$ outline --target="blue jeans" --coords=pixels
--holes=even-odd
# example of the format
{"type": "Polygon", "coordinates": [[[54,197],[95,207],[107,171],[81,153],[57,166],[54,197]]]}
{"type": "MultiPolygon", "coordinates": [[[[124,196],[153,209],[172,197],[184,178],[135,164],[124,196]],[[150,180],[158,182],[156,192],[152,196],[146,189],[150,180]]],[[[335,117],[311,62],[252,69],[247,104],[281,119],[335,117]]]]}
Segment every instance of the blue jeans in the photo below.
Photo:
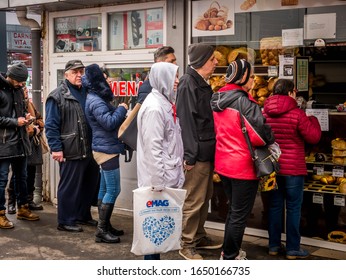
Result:
{"type": "Polygon", "coordinates": [[[240,250],[247,221],[253,207],[258,189],[258,180],[242,180],[229,178],[224,176],[220,176],[224,189],[226,195],[228,199],[229,207],[225,225],[225,229],[223,247],[223,258],[226,260],[234,260],[238,255],[240,250]]]}
{"type": "Polygon", "coordinates": [[[98,197],[99,200],[102,200],[102,203],[107,204],[115,204],[115,202],[121,190],[120,183],[120,170],[118,167],[117,169],[111,170],[106,170],[100,169],[100,177],[101,175],[100,187],[98,197]]]}
{"type": "Polygon", "coordinates": [[[269,248],[280,247],[281,241],[281,233],[283,233],[285,201],[286,203],[286,250],[288,251],[300,249],[300,229],[301,209],[303,198],[303,194],[304,176],[277,176],[278,190],[270,192],[269,215],[269,225],[268,229],[269,237],[269,248]]]}
{"type": "Polygon", "coordinates": [[[20,206],[27,204],[27,157],[17,157],[9,159],[1,159],[0,162],[0,210],[6,210],[5,203],[5,191],[8,180],[9,169],[10,165],[12,169],[14,181],[15,194],[17,195],[17,205],[20,206]]]}

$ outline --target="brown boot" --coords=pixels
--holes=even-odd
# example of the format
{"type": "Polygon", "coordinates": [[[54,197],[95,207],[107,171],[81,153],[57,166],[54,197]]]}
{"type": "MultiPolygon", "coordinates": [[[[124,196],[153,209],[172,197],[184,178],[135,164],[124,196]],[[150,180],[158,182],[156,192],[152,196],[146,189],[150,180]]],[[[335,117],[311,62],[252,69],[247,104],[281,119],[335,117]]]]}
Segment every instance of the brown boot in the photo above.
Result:
{"type": "Polygon", "coordinates": [[[14,226],[12,222],[8,220],[5,214],[5,210],[1,210],[0,213],[0,228],[5,229],[9,229],[14,228],[14,226]]]}
{"type": "Polygon", "coordinates": [[[17,215],[17,219],[32,221],[35,221],[39,220],[39,216],[35,214],[33,214],[29,208],[28,204],[23,205],[18,207],[17,215]]]}

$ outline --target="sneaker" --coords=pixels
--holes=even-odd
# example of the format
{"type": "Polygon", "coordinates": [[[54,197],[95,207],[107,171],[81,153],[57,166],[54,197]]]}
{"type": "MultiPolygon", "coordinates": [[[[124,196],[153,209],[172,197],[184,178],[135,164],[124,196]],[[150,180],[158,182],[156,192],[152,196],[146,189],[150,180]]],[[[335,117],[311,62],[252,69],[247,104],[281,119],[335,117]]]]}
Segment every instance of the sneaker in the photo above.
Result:
{"type": "Polygon", "coordinates": [[[179,255],[183,257],[184,259],[189,260],[203,260],[203,257],[199,254],[196,252],[195,248],[184,248],[179,250],[179,255]]]}
{"type": "Polygon", "coordinates": [[[199,242],[197,243],[196,248],[197,249],[218,249],[222,247],[222,243],[217,243],[210,238],[211,237],[206,236],[202,238],[201,238],[199,242]]]}
{"type": "MultiPolygon", "coordinates": [[[[246,252],[241,249],[240,248],[238,256],[234,259],[237,260],[247,260],[246,256],[246,252]]],[[[224,260],[224,252],[222,251],[220,256],[220,260],[224,260]]]]}
{"type": "Polygon", "coordinates": [[[292,260],[299,259],[303,259],[309,257],[310,253],[307,250],[301,249],[297,251],[295,250],[287,251],[286,254],[286,258],[292,260]]]}
{"type": "Polygon", "coordinates": [[[241,249],[240,248],[238,256],[234,259],[236,260],[247,260],[246,256],[246,252],[241,249]]]}
{"type": "Polygon", "coordinates": [[[39,220],[39,216],[35,214],[33,214],[29,208],[28,204],[26,204],[19,207],[18,208],[17,215],[17,219],[23,220],[34,221],[35,221],[39,220]]]}
{"type": "Polygon", "coordinates": [[[1,210],[0,213],[0,228],[5,229],[9,229],[14,228],[14,226],[12,222],[8,220],[8,219],[5,214],[6,211],[5,210],[1,210]]]}
{"type": "Polygon", "coordinates": [[[280,246],[276,246],[269,248],[268,254],[272,256],[277,256],[279,254],[285,254],[285,252],[286,250],[284,245],[282,243],[280,246]]]}

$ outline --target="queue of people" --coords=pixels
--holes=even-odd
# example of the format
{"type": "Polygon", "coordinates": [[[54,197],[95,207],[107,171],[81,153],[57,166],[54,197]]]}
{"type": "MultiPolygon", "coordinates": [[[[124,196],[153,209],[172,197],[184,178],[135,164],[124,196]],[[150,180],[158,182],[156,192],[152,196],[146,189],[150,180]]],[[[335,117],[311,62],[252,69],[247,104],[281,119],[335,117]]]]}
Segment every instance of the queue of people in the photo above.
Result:
{"type": "MultiPolygon", "coordinates": [[[[141,87],[138,101],[141,105],[138,114],[137,162],[138,187],[152,187],[154,191],[161,191],[165,188],[184,188],[187,192],[183,208],[180,256],[187,260],[203,260],[200,249],[222,249],[220,260],[246,260],[246,253],[241,247],[246,224],[254,204],[259,182],[247,143],[241,129],[240,112],[243,116],[253,148],[278,143],[282,152],[280,159],[281,170],[277,175],[278,189],[270,193],[269,222],[269,255],[284,253],[288,259],[305,258],[310,254],[300,247],[299,225],[306,168],[304,158],[304,143],[316,144],[321,136],[321,129],[317,119],[297,107],[294,83],[288,80],[279,79],[274,86],[274,94],[266,100],[263,111],[248,92],[252,85],[253,71],[251,64],[244,59],[238,59],[230,63],[225,74],[226,85],[215,94],[208,82],[218,63],[212,46],[199,43],[188,46],[189,65],[180,80],[173,47],[165,46],[155,51],[153,64],[149,77],[141,87]],[[208,236],[204,226],[208,215],[209,202],[213,194],[213,172],[219,173],[228,203],[228,214],[226,219],[223,243],[217,243],[208,236]],[[285,199],[287,210],[287,238],[286,247],[281,243],[282,222],[285,199]],[[285,122],[286,118],[294,119],[294,122],[285,122]],[[167,169],[167,158],[172,167],[167,169]]],[[[58,188],[58,202],[57,229],[70,232],[83,232],[82,224],[96,227],[95,242],[119,243],[124,231],[113,227],[110,222],[116,200],[121,191],[119,156],[124,153],[124,146],[117,137],[117,133],[127,114],[128,105],[124,103],[114,106],[112,102],[114,97],[110,87],[108,70],[95,64],[85,67],[81,60],[71,60],[66,63],[64,72],[65,80],[47,96],[45,128],[52,159],[59,163],[60,177],[58,188]],[[91,206],[98,206],[98,222],[91,217],[91,206]]],[[[0,143],[0,228],[13,228],[13,223],[6,218],[5,195],[9,166],[12,167],[18,209],[17,218],[33,221],[40,217],[31,212],[28,202],[27,171],[27,158],[30,154],[30,143],[26,128],[30,122],[31,114],[26,114],[22,86],[27,77],[27,69],[22,65],[15,65],[4,75],[0,75],[0,81],[4,89],[0,89],[1,98],[7,102],[0,105],[0,132],[10,140],[0,143]],[[15,101],[8,97],[12,91],[15,101]]],[[[160,254],[144,256],[148,260],[160,260],[160,254]]],[[[40,133],[42,127],[35,127],[35,133],[40,133]]]]}

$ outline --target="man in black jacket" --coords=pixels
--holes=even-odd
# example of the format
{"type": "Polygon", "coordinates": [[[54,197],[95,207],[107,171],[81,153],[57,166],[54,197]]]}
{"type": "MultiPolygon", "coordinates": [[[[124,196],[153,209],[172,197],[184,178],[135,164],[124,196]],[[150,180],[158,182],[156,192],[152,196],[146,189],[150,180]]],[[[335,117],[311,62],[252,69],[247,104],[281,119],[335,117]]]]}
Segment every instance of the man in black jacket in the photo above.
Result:
{"type": "Polygon", "coordinates": [[[33,221],[39,220],[39,216],[31,212],[28,206],[27,195],[27,187],[26,183],[27,175],[27,156],[31,154],[31,150],[29,138],[26,129],[32,118],[27,112],[25,107],[24,94],[22,89],[28,76],[28,72],[27,67],[22,63],[11,65],[6,74],[0,75],[0,167],[0,228],[9,229],[14,227],[13,223],[8,220],[5,214],[6,209],[5,204],[5,190],[8,180],[9,167],[11,166],[14,177],[14,184],[17,196],[17,202],[18,206],[17,219],[33,221]]]}
{"type": "Polygon", "coordinates": [[[93,220],[91,214],[90,210],[98,191],[99,173],[99,167],[93,158],[91,147],[91,131],[86,120],[85,113],[86,91],[82,86],[81,78],[84,73],[84,64],[79,60],[71,60],[66,63],[65,70],[65,80],[54,90],[48,96],[46,102],[46,118],[45,123],[46,135],[53,159],[59,163],[60,169],[60,177],[57,194],[58,202],[58,230],[74,232],[79,232],[84,230],[77,224],[85,224],[93,226],[97,226],[97,221],[93,220]]]}
{"type": "Polygon", "coordinates": [[[200,43],[190,45],[188,51],[190,63],[185,74],[181,77],[178,89],[176,107],[182,130],[182,135],[184,147],[184,167],[186,171],[185,182],[183,188],[187,190],[183,211],[182,248],[178,253],[184,258],[190,260],[202,260],[203,258],[195,249],[214,249],[221,248],[222,244],[217,244],[207,236],[204,226],[208,213],[209,202],[213,193],[213,167],[215,148],[215,137],[213,117],[210,102],[213,92],[208,80],[213,73],[218,62],[214,55],[214,47],[200,43]]]}

